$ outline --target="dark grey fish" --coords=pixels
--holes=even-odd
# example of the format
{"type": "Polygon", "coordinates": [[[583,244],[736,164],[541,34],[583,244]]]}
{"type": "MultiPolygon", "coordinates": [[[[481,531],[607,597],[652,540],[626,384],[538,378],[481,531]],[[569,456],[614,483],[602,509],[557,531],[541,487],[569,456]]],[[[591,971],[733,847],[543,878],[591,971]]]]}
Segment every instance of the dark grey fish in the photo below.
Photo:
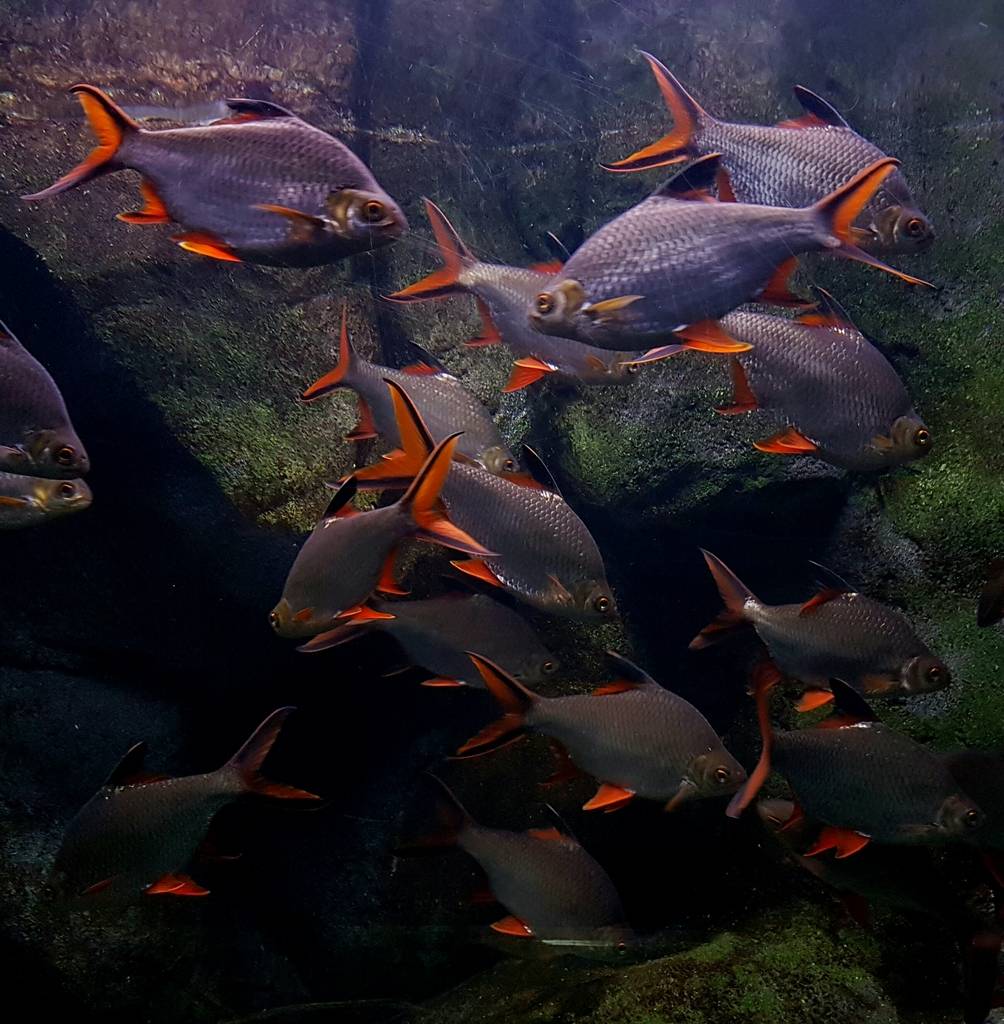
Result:
{"type": "Polygon", "coordinates": [[[143,210],[118,216],[127,223],[144,225],[174,222],[186,229],[173,239],[184,249],[222,260],[286,266],[309,266],[328,263],[391,243],[408,229],[406,219],[396,203],[383,191],[368,168],[342,143],[281,107],[263,100],[227,100],[231,116],[208,126],[150,131],[142,128],[96,87],[78,84],[70,89],[79,99],[100,144],[81,164],[47,189],[24,198],[32,201],[55,195],[104,174],[127,168],[142,174],[143,210]]]}
{"type": "Polygon", "coordinates": [[[49,373],[20,343],[4,324],[0,321],[0,470],[53,479],[74,479],[87,473],[90,467],[89,458],[71,423],[62,395],[49,373]]]}
{"type": "Polygon", "coordinates": [[[28,476],[20,474],[0,473],[0,530],[18,529],[37,525],[62,516],[88,508],[93,500],[89,486],[81,479],[59,480],[28,476]]]}

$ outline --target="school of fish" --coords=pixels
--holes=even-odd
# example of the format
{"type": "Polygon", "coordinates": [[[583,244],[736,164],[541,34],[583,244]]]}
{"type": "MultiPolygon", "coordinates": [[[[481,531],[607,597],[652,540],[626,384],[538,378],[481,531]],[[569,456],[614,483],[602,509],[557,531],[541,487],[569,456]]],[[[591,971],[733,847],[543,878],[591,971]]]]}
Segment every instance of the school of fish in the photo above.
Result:
{"type": "MultiPolygon", "coordinates": [[[[526,615],[600,623],[619,615],[603,552],[532,449],[516,450],[479,399],[429,354],[399,368],[368,360],[354,348],[343,308],[336,366],[301,392],[306,404],[351,390],[359,413],[350,441],[376,440],[383,455],[340,480],[261,623],[313,654],[370,636],[387,642],[434,687],[479,689],[502,712],[455,752],[458,775],[469,757],[496,756],[531,732],[547,737],[556,756],[555,785],[586,775],[597,787],[581,809],[608,813],[644,800],[681,815],[700,800],[735,818],[753,804],[774,772],[789,794],[756,803],[764,828],[800,867],[842,893],[859,920],[871,898],[929,913],[953,929],[964,955],[1000,947],[1000,929],[980,924],[941,889],[927,847],[959,846],[982,851],[996,892],[1004,890],[1004,752],[936,753],[880,720],[864,698],[908,698],[949,687],[952,673],[905,615],[825,572],[816,593],[795,604],[768,604],[754,595],[716,554],[702,552],[725,608],[690,644],[697,651],[745,632],[761,651],[751,679],[762,756],[744,768],[700,710],[618,653],[609,652],[607,680],[591,693],[559,683],[561,666],[526,615]],[[403,551],[416,540],[446,548],[462,590],[412,598],[399,574],[403,551]],[[779,728],[771,701],[794,692],[799,712],[832,711],[811,727],[779,728]]],[[[825,100],[799,85],[794,92],[805,113],[775,126],[724,123],[707,114],[660,61],[644,53],[674,122],[666,137],[605,166],[615,173],[681,167],[645,199],[601,226],[564,261],[522,268],[480,261],[437,205],[423,199],[442,266],[384,297],[399,305],[467,294],[477,307],[483,330],[468,346],[504,345],[514,357],[506,392],[553,380],[589,387],[630,385],[655,364],[687,350],[717,359],[727,371],[733,397],[718,414],[772,414],[776,430],[755,443],[762,453],[818,458],[848,473],[883,474],[928,456],[935,441],[894,367],[828,291],[799,295],[790,285],[799,254],[822,253],[858,261],[919,287],[927,282],[883,262],[886,257],[924,252],[936,236],[896,160],[862,137],[825,100]]],[[[142,207],[118,216],[129,225],[174,224],[181,249],[218,261],[304,268],[393,244],[410,229],[401,208],[346,145],[283,108],[262,100],[228,99],[208,121],[165,130],[144,127],[100,89],[83,83],[72,88],[99,143],[77,167],[25,200],[36,203],[123,168],[139,172],[142,207]]],[[[197,867],[217,811],[248,794],[313,803],[317,795],[267,780],[259,771],[292,708],[281,708],[219,770],[174,779],[144,770],[142,744],[133,748],[66,828],[52,871],[52,889],[85,904],[160,896],[206,896],[197,867]]],[[[476,822],[447,785],[435,778],[441,828],[425,845],[460,848],[479,865],[504,915],[491,927],[507,937],[581,953],[625,950],[638,943],[613,881],[566,826],[511,831],[476,822]]],[[[53,378],[5,326],[0,328],[0,530],[31,526],[89,507],[88,457],[53,378]]],[[[979,606],[979,625],[992,626],[1004,616],[1004,560],[993,563],[979,606]]],[[[983,1020],[990,996],[970,989],[965,1020],[983,1020]]]]}

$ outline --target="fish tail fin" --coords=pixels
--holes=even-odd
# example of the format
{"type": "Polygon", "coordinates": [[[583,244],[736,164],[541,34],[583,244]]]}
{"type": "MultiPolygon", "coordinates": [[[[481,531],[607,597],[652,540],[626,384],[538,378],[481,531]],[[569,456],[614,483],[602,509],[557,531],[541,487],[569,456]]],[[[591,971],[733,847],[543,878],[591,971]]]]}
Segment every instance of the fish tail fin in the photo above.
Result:
{"type": "Polygon", "coordinates": [[[703,555],[725,605],[725,609],[690,642],[690,649],[697,650],[714,644],[725,634],[744,625],[747,620],[746,605],[752,601],[756,601],[755,596],[721,560],[709,552],[702,549],[703,555]]]}
{"type": "Polygon", "coordinates": [[[464,829],[473,823],[473,818],[447,784],[430,771],[424,774],[438,786],[436,809],[438,821],[438,827],[434,832],[408,841],[395,847],[394,852],[396,856],[410,856],[443,850],[456,846],[459,838],[464,829]]]}
{"type": "Polygon", "coordinates": [[[464,268],[477,261],[441,210],[429,198],[424,198],[426,209],[443,263],[443,267],[415,283],[385,297],[391,301],[402,302],[423,301],[447,296],[465,290],[459,283],[460,274],[464,268]]]}
{"type": "Polygon", "coordinates": [[[71,87],[69,91],[77,96],[90,126],[99,143],[82,162],[46,189],[22,198],[31,202],[56,195],[104,174],[118,169],[121,165],[117,158],[124,142],[130,136],[141,131],[139,125],[133,120],[102,91],[91,85],[79,84],[71,87]]]}
{"type": "Polygon", "coordinates": [[[460,436],[459,431],[440,442],[429,456],[398,503],[411,516],[415,525],[414,536],[418,539],[436,543],[462,552],[477,558],[489,557],[493,554],[449,520],[439,499],[442,488],[451,469],[454,452],[460,436]]]}
{"type": "Polygon", "coordinates": [[[867,204],[874,196],[884,180],[899,167],[899,160],[886,156],[865,168],[847,182],[809,208],[810,214],[816,218],[823,236],[822,240],[844,258],[868,264],[899,278],[907,283],[933,288],[930,283],[893,268],[860,249],[854,242],[853,223],[867,204]]]}
{"type": "Polygon", "coordinates": [[[741,789],[735,794],[728,806],[726,813],[729,817],[738,818],[755,798],[771,773],[771,758],[774,741],[773,729],[770,720],[770,700],[772,692],[780,680],[780,674],[770,662],[762,662],[754,672],[753,690],[756,703],[758,723],[762,742],[761,754],[756,766],[741,789]]]}
{"type": "Polygon", "coordinates": [[[666,136],[615,163],[602,165],[606,170],[623,173],[680,163],[696,155],[694,140],[702,122],[712,120],[669,70],[654,56],[642,51],[642,56],[648,61],[664,100],[673,117],[674,127],[666,136]]]}
{"type": "Polygon", "coordinates": [[[348,379],[351,372],[357,366],[359,359],[351,343],[348,332],[347,319],[347,304],[343,302],[340,329],[338,362],[334,369],[312,383],[301,395],[301,400],[305,402],[314,401],[340,387],[350,386],[348,379]]]}
{"type": "Polygon", "coordinates": [[[469,650],[468,655],[481,675],[489,691],[502,707],[504,713],[501,718],[490,724],[465,743],[457,752],[461,756],[485,751],[499,745],[499,741],[516,739],[524,731],[526,716],[532,707],[540,698],[494,663],[469,650]]]}
{"type": "Polygon", "coordinates": [[[322,798],[309,792],[269,780],[260,774],[259,769],[272,748],[286,720],[296,708],[282,707],[273,712],[261,723],[250,737],[231,759],[224,766],[222,771],[236,774],[239,780],[241,791],[283,799],[318,800],[322,798]]]}

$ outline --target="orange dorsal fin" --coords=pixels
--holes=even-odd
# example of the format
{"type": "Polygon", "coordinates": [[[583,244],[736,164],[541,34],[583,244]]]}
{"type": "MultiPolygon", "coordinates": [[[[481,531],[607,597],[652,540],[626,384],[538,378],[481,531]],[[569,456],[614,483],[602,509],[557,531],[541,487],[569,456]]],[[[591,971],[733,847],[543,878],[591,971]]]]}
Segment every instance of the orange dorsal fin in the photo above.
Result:
{"type": "Polygon", "coordinates": [[[705,320],[688,325],[674,332],[684,348],[718,354],[732,354],[750,350],[753,346],[746,342],[740,341],[728,334],[717,320],[705,320]]]}
{"type": "Polygon", "coordinates": [[[565,838],[561,832],[556,828],[552,827],[536,829],[529,829],[527,832],[528,835],[544,841],[560,841],[565,838]]]}
{"type": "Polygon", "coordinates": [[[599,810],[609,813],[617,810],[627,805],[635,796],[634,791],[607,783],[602,783],[594,796],[582,806],[582,810],[586,811],[599,810]]]}
{"type": "Polygon", "coordinates": [[[803,693],[796,705],[796,710],[801,713],[807,713],[818,709],[825,706],[833,701],[834,697],[831,691],[819,689],[807,689],[803,693]]]}
{"type": "Polygon", "coordinates": [[[557,367],[536,357],[530,356],[515,361],[509,378],[506,384],[502,389],[503,393],[511,393],[522,389],[550,374],[556,372],[557,367]]]}
{"type": "Polygon", "coordinates": [[[594,696],[604,696],[617,694],[632,691],[641,688],[642,684],[626,680],[618,680],[603,684],[592,691],[594,696]]]}
{"type": "Polygon", "coordinates": [[[768,438],[754,442],[754,447],[758,450],[767,453],[787,455],[796,455],[809,454],[817,451],[817,445],[801,434],[793,427],[789,427],[784,430],[768,438]]]}
{"type": "Polygon", "coordinates": [[[527,924],[515,916],[510,915],[494,923],[490,926],[492,930],[505,935],[523,938],[528,938],[533,937],[533,932],[527,924]]]}
{"type": "Polygon", "coordinates": [[[401,372],[413,376],[432,376],[437,375],[443,372],[441,369],[427,363],[421,362],[417,362],[401,368],[401,372]]]}
{"type": "Polygon", "coordinates": [[[477,559],[470,559],[466,560],[451,560],[451,565],[459,571],[466,575],[496,587],[504,586],[499,579],[483,560],[477,559]]]}
{"type": "Polygon", "coordinates": [[[812,290],[816,295],[817,301],[813,307],[796,317],[796,322],[806,326],[857,329],[849,315],[840,303],[828,292],[818,286],[813,286],[812,290]]]}
{"type": "Polygon", "coordinates": [[[163,201],[152,183],[145,179],[140,183],[140,190],[144,203],[142,209],[138,211],[118,214],[116,218],[128,224],[141,225],[169,223],[172,219],[169,214],[163,201]]]}
{"type": "Polygon", "coordinates": [[[482,333],[476,337],[468,340],[464,343],[468,348],[485,347],[502,342],[501,334],[492,317],[490,309],[484,300],[477,298],[476,304],[482,323],[482,333]]]}
{"type": "Polygon", "coordinates": [[[811,613],[816,609],[848,593],[846,589],[835,587],[827,587],[819,591],[819,592],[802,605],[799,613],[802,617],[811,613]]]}
{"type": "Polygon", "coordinates": [[[716,407],[715,411],[719,414],[728,416],[748,413],[757,410],[759,404],[751,388],[745,371],[738,359],[732,358],[729,362],[730,375],[733,389],[733,404],[726,406],[716,407]]]}
{"type": "Polygon", "coordinates": [[[818,855],[831,849],[836,850],[836,859],[844,859],[862,850],[870,841],[870,837],[850,829],[831,826],[824,826],[816,842],[805,852],[804,856],[809,857],[818,855]]]}

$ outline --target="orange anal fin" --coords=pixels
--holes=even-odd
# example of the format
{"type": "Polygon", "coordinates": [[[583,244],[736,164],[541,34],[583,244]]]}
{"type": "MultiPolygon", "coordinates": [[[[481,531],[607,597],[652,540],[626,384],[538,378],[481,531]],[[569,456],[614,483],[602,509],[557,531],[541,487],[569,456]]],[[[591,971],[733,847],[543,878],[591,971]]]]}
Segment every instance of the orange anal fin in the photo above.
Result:
{"type": "Polygon", "coordinates": [[[609,813],[617,810],[627,805],[635,796],[634,792],[625,788],[603,783],[595,795],[581,808],[586,811],[599,810],[609,813]]]}
{"type": "Polygon", "coordinates": [[[485,883],[476,888],[469,896],[469,902],[474,905],[485,905],[498,903],[498,901],[494,894],[488,885],[485,883]]]}
{"type": "Polygon", "coordinates": [[[497,587],[503,586],[500,580],[484,561],[475,559],[467,560],[451,560],[451,564],[461,572],[473,578],[497,587]]]}
{"type": "Polygon", "coordinates": [[[785,430],[768,438],[754,442],[754,448],[766,453],[789,455],[796,455],[809,454],[818,450],[816,444],[802,435],[794,428],[790,427],[785,430]]]}
{"type": "Polygon", "coordinates": [[[503,393],[511,393],[522,389],[532,384],[551,373],[556,372],[557,368],[553,365],[531,356],[515,361],[508,381],[502,389],[503,393]]]}
{"type": "Polygon", "coordinates": [[[89,886],[81,892],[80,896],[87,896],[99,894],[109,888],[114,883],[114,876],[97,882],[89,886]]]}
{"type": "Polygon", "coordinates": [[[542,787],[549,788],[577,778],[582,774],[572,760],[566,748],[559,742],[553,739],[548,743],[555,758],[555,768],[551,775],[541,783],[542,787]]]}
{"type": "Polygon", "coordinates": [[[805,815],[803,810],[798,803],[793,804],[791,815],[777,831],[782,832],[790,831],[800,826],[805,820],[805,815]]]}
{"type": "Polygon", "coordinates": [[[140,225],[169,223],[171,219],[166,207],[152,183],[144,179],[140,186],[140,191],[144,201],[144,207],[139,211],[118,214],[116,218],[128,224],[140,225]]]}
{"type": "Polygon", "coordinates": [[[501,335],[492,317],[489,306],[479,297],[476,301],[478,312],[482,322],[482,334],[463,343],[468,347],[484,347],[500,343],[502,340],[501,335]]]}
{"type": "Polygon", "coordinates": [[[727,171],[723,166],[720,166],[716,172],[715,181],[719,202],[737,203],[737,199],[732,187],[731,180],[727,171]]]}
{"type": "Polygon", "coordinates": [[[720,354],[736,353],[750,350],[753,345],[736,339],[727,333],[716,320],[706,320],[690,324],[674,332],[685,348],[706,352],[720,354]]]}
{"type": "Polygon", "coordinates": [[[378,434],[372,412],[368,404],[362,397],[358,395],[358,420],[352,431],[344,437],[346,441],[361,441],[376,438],[378,434]]]}
{"type": "Polygon", "coordinates": [[[832,692],[826,690],[816,689],[807,689],[801,696],[796,705],[796,710],[801,713],[805,713],[813,711],[825,706],[835,700],[832,692]]]}
{"type": "Polygon", "coordinates": [[[844,859],[860,851],[870,842],[870,838],[850,829],[825,826],[822,830],[816,842],[804,853],[806,857],[815,856],[832,849],[836,851],[835,855],[836,859],[844,859]]]}
{"type": "Polygon", "coordinates": [[[379,580],[376,585],[376,590],[383,594],[398,596],[405,596],[410,592],[398,583],[395,574],[395,562],[397,551],[392,549],[384,563],[379,580]]]}
{"type": "Polygon", "coordinates": [[[432,688],[450,688],[467,687],[466,683],[458,679],[446,677],[436,677],[425,680],[420,685],[432,688]]]}
{"type": "Polygon", "coordinates": [[[514,916],[510,915],[492,924],[491,929],[501,934],[525,938],[532,937],[534,933],[524,922],[514,916]]]}
{"type": "Polygon", "coordinates": [[[186,232],[172,237],[173,241],[177,242],[182,249],[218,260],[232,262],[243,262],[226,243],[209,234],[197,232],[186,232]]]}
{"type": "Polygon", "coordinates": [[[209,894],[209,890],[199,885],[187,875],[169,873],[152,884],[145,890],[145,894],[150,895],[161,894],[179,896],[205,896],[209,894]]]}
{"type": "Polygon", "coordinates": [[[758,409],[759,404],[749,384],[748,378],[742,366],[737,359],[733,358],[730,362],[730,373],[733,390],[733,404],[716,408],[715,413],[728,416],[748,413],[758,409]]]}
{"type": "Polygon", "coordinates": [[[765,303],[787,306],[796,306],[803,307],[809,304],[790,291],[790,278],[798,267],[797,257],[791,257],[779,265],[758,296],[759,300],[765,303]]]}
{"type": "Polygon", "coordinates": [[[802,605],[798,615],[803,616],[812,613],[814,610],[827,603],[846,594],[848,590],[838,587],[826,587],[819,592],[802,605]]]}

